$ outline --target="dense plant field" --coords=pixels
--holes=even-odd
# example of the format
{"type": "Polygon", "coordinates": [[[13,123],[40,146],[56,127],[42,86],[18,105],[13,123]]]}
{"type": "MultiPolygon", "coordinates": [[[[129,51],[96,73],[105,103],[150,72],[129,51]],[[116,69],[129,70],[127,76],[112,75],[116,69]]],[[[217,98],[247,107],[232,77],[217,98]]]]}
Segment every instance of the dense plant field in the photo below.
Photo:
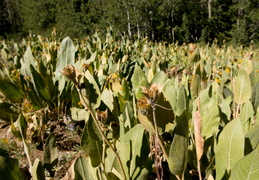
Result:
{"type": "MultiPolygon", "coordinates": [[[[72,40],[68,37],[60,39],[53,34],[49,40],[39,36],[30,36],[19,43],[1,41],[0,74],[0,118],[9,125],[9,131],[22,142],[23,152],[27,159],[27,167],[33,179],[58,178],[57,173],[62,164],[60,154],[66,149],[57,144],[56,138],[65,130],[79,138],[80,146],[75,143],[73,151],[69,150],[74,157],[64,179],[144,179],[234,179],[255,179],[259,177],[259,150],[257,146],[259,141],[259,53],[252,47],[217,46],[216,41],[211,46],[191,44],[187,45],[169,44],[165,42],[154,43],[144,39],[131,40],[127,39],[118,40],[109,31],[103,41],[97,34],[82,41],[72,40]],[[42,157],[32,158],[33,146],[44,153],[42,157]],[[57,127],[65,127],[57,131],[57,127]]],[[[12,138],[0,137],[0,179],[24,179],[20,169],[20,160],[11,153],[12,138]]]]}

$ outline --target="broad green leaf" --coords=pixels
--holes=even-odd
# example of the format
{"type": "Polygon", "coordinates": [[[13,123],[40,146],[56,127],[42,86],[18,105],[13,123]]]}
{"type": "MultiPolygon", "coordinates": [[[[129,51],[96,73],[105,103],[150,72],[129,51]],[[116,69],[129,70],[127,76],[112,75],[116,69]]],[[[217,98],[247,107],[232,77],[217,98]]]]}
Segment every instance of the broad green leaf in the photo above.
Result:
{"type": "Polygon", "coordinates": [[[248,74],[250,74],[252,71],[253,70],[253,66],[251,60],[243,60],[241,64],[240,63],[240,67],[244,69],[247,73],[248,74]]]}
{"type": "Polygon", "coordinates": [[[158,71],[160,72],[156,73],[150,84],[154,84],[162,86],[165,84],[168,79],[168,76],[162,71],[158,71]]]}
{"type": "MultiPolygon", "coordinates": [[[[136,179],[140,176],[141,172],[144,168],[143,169],[144,162],[147,162],[148,152],[147,150],[143,155],[143,150],[147,148],[149,148],[148,147],[147,143],[144,143],[144,128],[139,124],[130,129],[121,139],[121,142],[118,148],[118,153],[121,159],[125,172],[127,179],[136,179]]],[[[122,174],[122,172],[119,166],[118,167],[118,162],[116,158],[114,161],[114,166],[119,173],[122,174]]]]}
{"type": "Polygon", "coordinates": [[[178,116],[180,116],[187,107],[187,101],[186,97],[187,97],[185,88],[183,87],[185,86],[180,86],[182,87],[179,87],[177,95],[176,109],[175,114],[178,116]]]}
{"type": "Polygon", "coordinates": [[[189,140],[188,133],[188,119],[186,118],[185,111],[184,111],[180,117],[176,117],[176,122],[177,124],[174,130],[174,136],[173,141],[170,147],[169,156],[169,168],[170,170],[173,174],[181,177],[183,174],[185,170],[187,165],[188,151],[188,138],[189,140]]]}
{"type": "Polygon", "coordinates": [[[113,106],[113,94],[111,90],[105,89],[102,93],[102,100],[110,110],[112,112],[114,107],[113,106]]]}
{"type": "Polygon", "coordinates": [[[89,114],[90,116],[89,112],[84,109],[73,107],[71,109],[70,107],[71,114],[71,118],[75,121],[83,121],[83,120],[87,121],[89,118],[89,114]]]}
{"type": "Polygon", "coordinates": [[[89,180],[94,179],[93,174],[92,176],[93,170],[93,169],[90,162],[88,158],[80,156],[75,162],[74,166],[75,178],[74,180],[89,180]]]}
{"type": "Polygon", "coordinates": [[[0,156],[0,178],[4,180],[19,180],[23,179],[23,178],[20,172],[19,166],[18,159],[15,159],[10,157],[6,157],[0,156]]]}
{"type": "Polygon", "coordinates": [[[43,168],[42,164],[38,158],[36,158],[36,160],[34,162],[32,169],[32,176],[33,180],[45,180],[44,168],[43,168]]]}
{"type": "Polygon", "coordinates": [[[259,143],[259,126],[258,124],[254,126],[247,132],[246,137],[247,138],[249,139],[249,142],[252,149],[253,150],[257,148],[259,143]]]}
{"type": "Polygon", "coordinates": [[[259,61],[254,61],[253,64],[253,69],[251,73],[250,75],[249,73],[249,76],[251,80],[251,85],[254,86],[259,83],[259,72],[258,74],[259,66],[259,61]]]}
{"type": "Polygon", "coordinates": [[[32,75],[34,82],[33,80],[35,88],[35,89],[37,92],[41,97],[43,99],[46,101],[49,101],[51,98],[49,92],[49,91],[46,86],[46,84],[44,80],[44,79],[40,73],[36,71],[34,67],[31,65],[30,67],[32,75]]]}
{"type": "Polygon", "coordinates": [[[95,125],[93,123],[95,122],[91,122],[91,124],[90,126],[88,125],[90,121],[94,121],[90,115],[90,118],[84,128],[84,131],[81,140],[81,149],[86,152],[89,157],[90,157],[91,163],[93,167],[96,167],[101,163],[102,159],[102,148],[103,141],[97,137],[101,136],[97,134],[95,125]],[[95,127],[94,129],[91,129],[91,127],[95,127]]]}
{"type": "Polygon", "coordinates": [[[143,71],[138,65],[135,65],[135,67],[133,75],[131,79],[132,85],[133,86],[132,89],[133,90],[135,94],[137,99],[141,98],[142,97],[143,97],[142,91],[141,87],[143,86],[146,87],[148,86],[148,82],[144,72],[143,71]]]}
{"type": "Polygon", "coordinates": [[[201,112],[202,122],[202,133],[201,131],[203,138],[204,136],[206,140],[207,139],[217,132],[218,126],[219,126],[220,118],[219,113],[219,109],[217,105],[216,98],[213,96],[207,104],[203,104],[201,105],[206,107],[206,110],[201,112]]]}
{"type": "Polygon", "coordinates": [[[191,82],[191,91],[193,96],[197,96],[199,94],[201,86],[201,78],[199,74],[195,74],[193,77],[193,78],[191,82]]]}
{"type": "Polygon", "coordinates": [[[146,128],[144,129],[148,131],[148,132],[155,133],[154,125],[152,121],[151,122],[151,117],[149,116],[144,115],[140,112],[138,112],[138,119],[140,122],[140,124],[144,127],[142,128],[146,128]]]}
{"type": "Polygon", "coordinates": [[[253,107],[251,101],[248,101],[244,104],[243,105],[240,111],[240,119],[244,128],[245,128],[245,133],[248,129],[249,131],[250,126],[252,123],[254,116],[254,112],[253,107]]]}
{"type": "Polygon", "coordinates": [[[259,156],[259,147],[252,152],[241,159],[239,160],[231,170],[231,173],[230,180],[253,180],[258,179],[259,175],[259,160],[258,162],[259,156]]]}
{"type": "Polygon", "coordinates": [[[240,119],[235,119],[228,123],[224,128],[219,136],[218,144],[217,144],[215,152],[216,174],[216,180],[227,179],[229,178],[230,172],[230,171],[234,166],[244,155],[244,147],[245,139],[243,127],[241,122],[240,119]]]}
{"type": "Polygon", "coordinates": [[[246,71],[242,69],[240,69],[237,77],[235,77],[234,82],[234,101],[238,104],[242,104],[249,100],[251,97],[251,86],[250,79],[246,71]]]}
{"type": "Polygon", "coordinates": [[[56,144],[56,138],[54,134],[53,133],[48,136],[48,137],[45,144],[46,144],[45,148],[44,149],[44,155],[43,164],[44,168],[46,168],[49,172],[51,177],[54,177],[54,172],[51,170],[57,165],[58,161],[58,152],[56,144]]]}
{"type": "MultiPolygon", "coordinates": [[[[167,101],[165,101],[164,95],[162,92],[159,97],[158,101],[156,104],[160,105],[159,106],[155,106],[155,114],[156,118],[157,126],[163,129],[164,130],[166,125],[170,123],[173,123],[174,119],[174,113],[171,107],[169,102],[167,101]]],[[[181,97],[178,99],[177,103],[180,104],[178,108],[179,112],[183,111],[185,103],[186,103],[184,87],[181,95],[177,98],[181,97]],[[181,100],[182,102],[179,101],[181,100]]]]}
{"type": "Polygon", "coordinates": [[[67,37],[63,39],[60,45],[60,51],[58,53],[58,58],[56,66],[55,76],[56,80],[60,80],[59,79],[61,75],[60,70],[61,70],[65,67],[70,64],[73,65],[75,62],[75,57],[76,47],[74,45],[72,40],[68,37],[67,37]]]}
{"type": "Polygon", "coordinates": [[[20,71],[21,75],[23,75],[25,77],[29,77],[33,78],[32,77],[30,69],[30,65],[31,65],[35,66],[36,64],[35,65],[36,60],[35,62],[33,55],[32,54],[31,48],[32,47],[28,46],[21,62],[21,67],[20,71]]]}
{"type": "Polygon", "coordinates": [[[22,177],[19,169],[19,165],[18,160],[10,157],[9,156],[8,152],[9,150],[8,146],[3,142],[2,138],[0,138],[0,179],[7,180],[19,180],[24,178],[22,177]]]}
{"type": "Polygon", "coordinates": [[[99,107],[101,102],[101,95],[100,90],[97,83],[92,75],[89,71],[86,71],[85,73],[85,77],[87,81],[86,83],[85,81],[85,86],[87,93],[87,97],[91,104],[90,104],[93,109],[95,109],[99,107]]]}
{"type": "Polygon", "coordinates": [[[178,108],[177,99],[177,92],[178,88],[177,90],[178,87],[175,87],[174,84],[174,79],[171,80],[165,85],[163,90],[165,98],[167,99],[171,106],[174,112],[176,112],[178,108]]]}
{"type": "Polygon", "coordinates": [[[10,122],[12,120],[10,119],[15,120],[18,118],[19,114],[19,110],[14,105],[4,102],[2,103],[0,103],[0,119],[10,122]]]}
{"type": "Polygon", "coordinates": [[[225,99],[223,99],[220,105],[220,109],[227,117],[227,119],[230,119],[231,114],[231,110],[230,105],[231,101],[232,101],[230,96],[229,96],[225,99]]]}
{"type": "Polygon", "coordinates": [[[5,98],[9,100],[9,101],[16,102],[22,98],[24,97],[22,89],[20,88],[15,84],[9,81],[4,79],[0,79],[0,89],[1,93],[5,96],[5,98]]]}

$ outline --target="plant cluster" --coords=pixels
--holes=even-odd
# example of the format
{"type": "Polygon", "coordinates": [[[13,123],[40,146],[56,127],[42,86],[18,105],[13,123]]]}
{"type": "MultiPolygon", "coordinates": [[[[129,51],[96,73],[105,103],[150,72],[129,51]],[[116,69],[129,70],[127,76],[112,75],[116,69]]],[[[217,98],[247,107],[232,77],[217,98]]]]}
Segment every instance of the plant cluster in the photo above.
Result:
{"type": "MultiPolygon", "coordinates": [[[[46,176],[55,177],[55,169],[59,168],[58,150],[55,141],[55,135],[51,132],[47,133],[48,139],[44,139],[49,121],[63,121],[71,131],[76,131],[73,122],[84,121],[84,126],[79,151],[77,157],[72,165],[71,178],[78,179],[160,179],[256,179],[259,175],[257,170],[259,166],[258,162],[259,154],[258,146],[259,140],[259,66],[258,55],[253,47],[217,46],[216,42],[209,46],[202,46],[195,44],[183,45],[151,42],[146,39],[140,39],[132,41],[127,38],[118,41],[109,30],[105,39],[100,39],[98,33],[82,41],[73,41],[68,37],[61,40],[53,33],[51,39],[46,39],[40,36],[30,36],[19,44],[1,41],[0,82],[0,118],[10,123],[10,131],[23,142],[24,151],[28,160],[29,170],[33,179],[45,179],[46,176]],[[31,162],[29,144],[36,141],[44,146],[44,157],[31,162]]],[[[17,159],[12,158],[8,153],[8,141],[0,139],[0,176],[11,179],[22,179],[17,159]]]]}

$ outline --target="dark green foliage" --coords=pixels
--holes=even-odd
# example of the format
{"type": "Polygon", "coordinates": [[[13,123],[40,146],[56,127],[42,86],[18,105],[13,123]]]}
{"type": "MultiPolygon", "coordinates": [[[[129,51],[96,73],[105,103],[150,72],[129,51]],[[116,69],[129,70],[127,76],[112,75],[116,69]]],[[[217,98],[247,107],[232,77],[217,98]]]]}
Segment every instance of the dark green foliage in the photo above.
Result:
{"type": "Polygon", "coordinates": [[[259,9],[258,11],[259,3],[255,0],[217,0],[195,1],[187,0],[183,1],[177,0],[143,0],[139,1],[133,0],[69,0],[65,1],[53,0],[3,0],[0,4],[1,13],[0,18],[0,37],[6,38],[19,37],[23,33],[27,33],[30,31],[37,34],[48,35],[55,28],[63,37],[68,36],[78,38],[83,38],[88,35],[94,33],[97,29],[104,33],[108,27],[112,27],[115,32],[122,36],[128,36],[132,38],[148,37],[152,40],[161,40],[169,42],[175,42],[186,43],[199,41],[204,42],[213,42],[215,38],[221,43],[225,41],[234,43],[245,44],[258,42],[259,34],[258,30],[259,24],[259,9]]]}

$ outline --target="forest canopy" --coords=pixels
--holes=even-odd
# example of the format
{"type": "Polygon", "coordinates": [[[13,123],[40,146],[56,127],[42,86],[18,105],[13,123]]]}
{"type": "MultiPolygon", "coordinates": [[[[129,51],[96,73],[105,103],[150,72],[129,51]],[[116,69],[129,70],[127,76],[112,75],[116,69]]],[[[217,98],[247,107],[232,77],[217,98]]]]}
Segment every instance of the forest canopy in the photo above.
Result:
{"type": "Polygon", "coordinates": [[[17,39],[28,34],[30,32],[43,35],[48,36],[54,28],[64,36],[69,36],[75,38],[83,38],[88,35],[94,33],[96,30],[104,32],[110,27],[119,35],[134,38],[147,37],[151,40],[156,41],[178,42],[182,43],[197,42],[211,42],[216,39],[220,42],[228,42],[236,44],[256,44],[259,40],[259,0],[67,0],[63,1],[57,0],[4,0],[0,2],[1,15],[0,13],[0,39],[17,39]]]}

